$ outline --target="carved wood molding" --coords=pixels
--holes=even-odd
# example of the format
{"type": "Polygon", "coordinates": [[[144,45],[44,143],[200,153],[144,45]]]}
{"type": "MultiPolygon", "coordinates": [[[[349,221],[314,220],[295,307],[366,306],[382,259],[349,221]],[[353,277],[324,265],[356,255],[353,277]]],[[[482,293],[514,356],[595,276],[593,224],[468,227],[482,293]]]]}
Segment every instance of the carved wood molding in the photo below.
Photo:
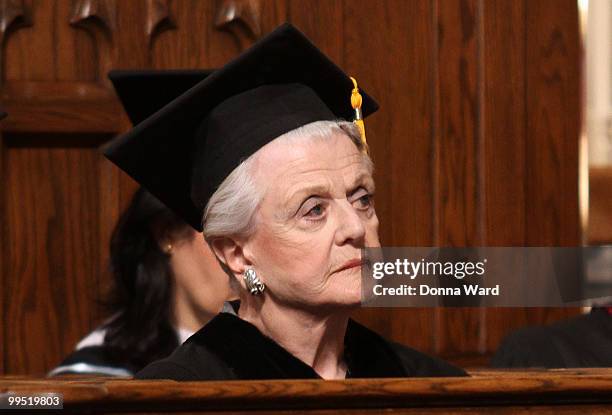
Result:
{"type": "Polygon", "coordinates": [[[217,0],[215,24],[217,29],[227,31],[235,36],[242,50],[252,41],[262,36],[261,22],[262,6],[261,0],[217,0]]]}
{"type": "Polygon", "coordinates": [[[114,60],[113,57],[116,52],[116,45],[114,45],[115,35],[118,24],[118,11],[117,0],[74,0],[72,14],[70,21],[71,25],[89,32],[96,42],[99,52],[99,74],[98,78],[105,84],[105,75],[110,69],[114,60]]]}
{"type": "Polygon", "coordinates": [[[8,34],[22,27],[27,27],[32,25],[31,10],[31,5],[25,0],[0,0],[0,72],[3,67],[3,55],[4,47],[8,34]]]}
{"type": "Polygon", "coordinates": [[[99,30],[112,42],[114,33],[117,27],[117,7],[116,0],[77,0],[74,4],[73,13],[70,22],[71,25],[81,27],[89,31],[99,30]]]}
{"type": "Polygon", "coordinates": [[[170,13],[170,0],[146,0],[146,32],[149,45],[151,45],[155,37],[164,31],[176,28],[176,23],[170,13]]]}

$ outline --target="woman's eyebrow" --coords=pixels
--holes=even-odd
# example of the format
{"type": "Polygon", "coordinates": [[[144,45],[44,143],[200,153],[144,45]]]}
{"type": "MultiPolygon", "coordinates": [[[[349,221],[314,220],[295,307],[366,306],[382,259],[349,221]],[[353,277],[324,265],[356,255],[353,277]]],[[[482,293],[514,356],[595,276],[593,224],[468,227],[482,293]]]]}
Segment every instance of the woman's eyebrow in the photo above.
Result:
{"type": "Polygon", "coordinates": [[[282,213],[278,217],[284,220],[294,216],[298,211],[299,207],[301,207],[304,197],[316,194],[320,195],[325,194],[329,191],[329,186],[322,184],[317,184],[297,189],[290,193],[281,203],[281,208],[279,209],[282,213]],[[299,206],[295,206],[294,201],[296,199],[300,202],[299,206]]]}
{"type": "Polygon", "coordinates": [[[361,188],[364,188],[364,186],[369,186],[372,192],[375,187],[375,183],[373,179],[370,174],[366,172],[361,172],[355,179],[347,192],[347,197],[353,194],[361,188]]]}
{"type": "Polygon", "coordinates": [[[288,197],[285,200],[285,205],[289,205],[292,201],[299,197],[301,199],[306,196],[317,194],[326,194],[329,190],[329,185],[321,183],[322,184],[316,184],[307,186],[296,190],[290,193],[288,197]]]}

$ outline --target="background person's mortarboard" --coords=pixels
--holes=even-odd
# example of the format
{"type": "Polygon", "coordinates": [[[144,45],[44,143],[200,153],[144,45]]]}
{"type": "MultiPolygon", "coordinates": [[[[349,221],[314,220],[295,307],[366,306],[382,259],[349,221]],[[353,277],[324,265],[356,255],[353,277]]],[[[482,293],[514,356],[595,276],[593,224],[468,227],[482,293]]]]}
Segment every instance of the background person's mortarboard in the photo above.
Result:
{"type": "Polygon", "coordinates": [[[108,75],[123,106],[133,126],[139,124],[212,73],[212,70],[182,69],[174,70],[111,70],[108,75]]]}
{"type": "MultiPolygon", "coordinates": [[[[276,137],[311,122],[342,118],[351,121],[353,114],[350,97],[353,85],[349,77],[320,51],[300,32],[289,24],[283,24],[232,61],[212,74],[124,135],[110,143],[105,150],[105,155],[196,229],[201,231],[203,209],[211,196],[226,177],[244,160],[276,137]]],[[[362,112],[364,117],[379,109],[376,102],[362,91],[362,112]]]]}

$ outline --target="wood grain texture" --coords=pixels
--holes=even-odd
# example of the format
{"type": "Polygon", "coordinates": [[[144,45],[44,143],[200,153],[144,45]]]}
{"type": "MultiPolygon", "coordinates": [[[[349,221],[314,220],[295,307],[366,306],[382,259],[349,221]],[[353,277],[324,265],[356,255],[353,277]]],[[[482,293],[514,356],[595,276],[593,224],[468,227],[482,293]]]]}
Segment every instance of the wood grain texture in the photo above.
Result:
{"type": "MultiPolygon", "coordinates": [[[[578,152],[580,113],[580,102],[579,81],[580,77],[579,52],[579,36],[577,3],[570,0],[558,1],[543,0],[535,2],[526,1],[526,51],[525,58],[526,94],[526,136],[525,159],[526,163],[525,198],[525,246],[578,246],[581,242],[578,202],[578,152]]],[[[541,309],[530,311],[530,324],[554,320],[577,313],[578,309],[541,309]]]]}
{"type": "Polygon", "coordinates": [[[216,29],[228,31],[234,36],[241,50],[247,46],[262,35],[262,23],[261,19],[262,13],[262,0],[217,0],[217,5],[215,23],[216,29]]]}
{"type": "Polygon", "coordinates": [[[8,261],[4,273],[8,278],[3,293],[6,313],[5,320],[7,335],[6,354],[12,357],[5,361],[8,373],[43,374],[58,361],[58,357],[72,349],[76,338],[92,324],[90,311],[97,300],[96,286],[101,267],[98,262],[100,247],[96,246],[98,229],[93,225],[97,223],[98,199],[96,167],[101,156],[95,148],[82,148],[63,143],[64,137],[55,139],[51,147],[42,147],[41,138],[36,136],[4,137],[7,142],[6,155],[6,246],[8,261]]]}
{"type": "MultiPolygon", "coordinates": [[[[328,1],[324,0],[316,0],[306,3],[299,0],[289,0],[287,3],[287,16],[289,21],[297,27],[331,59],[338,63],[340,66],[345,67],[345,58],[351,51],[344,52],[348,45],[345,45],[345,28],[348,24],[353,23],[362,24],[367,23],[364,18],[356,22],[349,22],[345,21],[345,9],[350,9],[351,5],[346,5],[341,2],[328,1]],[[334,28],[334,30],[322,31],[320,27],[325,27],[334,28]]],[[[367,26],[358,30],[358,33],[369,29],[367,26]]],[[[358,55],[362,59],[366,56],[363,52],[358,55]]],[[[360,81],[359,74],[355,74],[360,81]]],[[[359,8],[360,6],[354,5],[359,8]]]]}
{"type": "Polygon", "coordinates": [[[495,0],[484,2],[482,11],[483,31],[483,43],[481,47],[483,63],[483,109],[482,120],[484,155],[481,167],[483,172],[485,213],[482,218],[487,246],[522,246],[525,240],[525,195],[523,191],[526,174],[526,160],[524,156],[526,145],[526,78],[524,70],[525,64],[525,0],[495,0]]]}
{"type": "Polygon", "coordinates": [[[33,380],[0,380],[0,393],[8,390],[24,392],[56,391],[64,395],[64,412],[82,411],[94,407],[98,413],[123,413],[136,410],[141,413],[180,412],[204,413],[220,411],[291,411],[295,413],[328,410],[340,411],[344,413],[362,413],[375,410],[391,413],[404,409],[465,411],[487,413],[494,408],[505,408],[509,411],[529,408],[533,410],[548,409],[554,404],[559,412],[566,406],[575,409],[581,407],[583,411],[605,408],[612,398],[612,375],[609,370],[560,373],[540,372],[535,371],[518,373],[492,372],[468,378],[373,379],[334,381],[299,380],[283,381],[176,382],[170,381],[98,380],[37,381],[33,380]]]}
{"type": "Polygon", "coordinates": [[[31,25],[31,13],[29,5],[27,4],[25,0],[0,0],[0,44],[4,46],[4,41],[6,36],[9,31],[17,29],[17,28],[31,25]]]}
{"type": "Polygon", "coordinates": [[[3,87],[4,98],[2,105],[11,115],[1,124],[0,129],[7,131],[18,132],[81,133],[116,133],[119,129],[121,105],[109,90],[95,83],[76,81],[7,81],[3,87]]]}
{"type": "MultiPolygon", "coordinates": [[[[191,1],[179,3],[171,2],[169,12],[172,16],[176,26],[176,30],[165,31],[159,34],[152,46],[151,53],[151,66],[158,69],[179,68],[214,68],[209,59],[210,47],[208,34],[212,32],[211,28],[213,21],[214,2],[191,1]],[[186,31],[190,32],[190,36],[186,36],[186,31]]],[[[222,45],[234,52],[231,38],[228,34],[227,44],[222,45]]],[[[216,38],[211,42],[217,42],[216,38]]]]}
{"type": "Polygon", "coordinates": [[[94,80],[101,77],[97,66],[99,61],[96,48],[103,48],[104,44],[96,45],[94,40],[86,31],[77,29],[69,24],[73,11],[71,2],[63,1],[59,2],[43,1],[33,2],[32,15],[33,27],[26,27],[14,32],[6,39],[4,53],[6,58],[3,70],[3,81],[19,80],[36,81],[94,80]]]}
{"type": "Polygon", "coordinates": [[[571,0],[558,1],[552,0],[526,2],[526,59],[527,123],[526,174],[530,179],[525,182],[527,244],[534,246],[573,246],[581,242],[578,215],[578,150],[580,99],[578,78],[580,66],[576,64],[579,50],[577,3],[571,0]]]}
{"type": "MultiPolygon", "coordinates": [[[[484,172],[484,196],[487,209],[482,219],[487,246],[523,246],[525,242],[525,196],[524,189],[526,177],[526,118],[525,31],[525,1],[517,0],[484,1],[483,16],[484,43],[482,50],[484,62],[484,86],[483,91],[484,109],[483,120],[485,156],[481,167],[484,172]]],[[[529,324],[533,310],[498,308],[486,310],[486,350],[492,353],[508,330],[529,324]]]]}
{"type": "Polygon", "coordinates": [[[149,38],[149,43],[151,43],[158,34],[165,30],[176,28],[176,24],[170,13],[170,9],[169,0],[146,0],[147,13],[146,32],[149,38]]]}
{"type": "Polygon", "coordinates": [[[10,32],[18,29],[22,27],[26,27],[31,25],[31,10],[24,0],[0,0],[0,81],[2,78],[4,63],[4,48],[6,39],[10,32]]]}
{"type": "Polygon", "coordinates": [[[117,0],[77,0],[74,4],[73,14],[70,20],[70,24],[77,26],[90,27],[90,25],[94,25],[104,32],[111,40],[115,35],[117,28],[117,0]]]}
{"type": "MultiPolygon", "coordinates": [[[[484,63],[481,55],[484,42],[484,35],[482,23],[483,2],[476,0],[455,0],[438,2],[436,49],[437,53],[437,92],[436,137],[435,148],[437,164],[435,214],[438,218],[435,245],[455,247],[484,245],[483,223],[486,207],[482,192],[483,178],[483,107],[482,96],[483,80],[482,67],[484,63]]],[[[436,352],[449,356],[458,355],[472,351],[482,352],[486,334],[484,328],[486,309],[457,309],[438,309],[436,328],[436,352]]]]}
{"type": "Polygon", "coordinates": [[[438,214],[440,221],[437,238],[438,244],[444,246],[478,246],[483,240],[481,221],[484,211],[480,182],[482,104],[481,99],[482,79],[480,50],[483,46],[482,19],[482,3],[476,0],[452,0],[443,2],[438,8],[438,35],[437,40],[438,60],[438,95],[439,103],[437,148],[438,158],[438,214]]]}
{"type": "MultiPolygon", "coordinates": [[[[176,30],[163,32],[157,39],[153,47],[151,65],[155,68],[216,68],[221,66],[237,55],[243,49],[251,45],[260,35],[270,31],[283,22],[287,20],[287,15],[285,2],[281,0],[259,0],[259,7],[263,12],[259,17],[261,30],[259,35],[251,34],[247,36],[242,28],[237,28],[239,40],[231,30],[224,30],[225,26],[217,27],[216,20],[223,3],[219,1],[210,1],[204,2],[196,0],[188,1],[172,2],[170,6],[170,12],[176,24],[176,30]]],[[[235,25],[228,22],[229,27],[235,25]]],[[[243,24],[238,22],[238,26],[243,24]]]]}
{"type": "MultiPolygon", "coordinates": [[[[1,87],[4,76],[6,41],[9,35],[16,30],[23,27],[31,26],[31,12],[30,5],[26,4],[25,0],[0,0],[0,85],[1,87]]],[[[0,286],[5,287],[8,283],[8,279],[3,271],[5,266],[8,262],[5,255],[5,247],[8,242],[4,236],[6,234],[5,221],[0,220],[0,286]]],[[[0,341],[0,373],[5,373],[5,358],[7,354],[5,347],[8,337],[8,330],[6,324],[2,324],[0,328],[0,333],[3,341],[0,341]]],[[[5,140],[0,130],[0,172],[2,178],[6,177],[5,148],[5,140]]],[[[6,188],[3,184],[0,188],[0,219],[4,218],[6,214],[6,207],[4,202],[7,196],[6,188]]],[[[6,307],[4,295],[1,295],[2,291],[0,291],[0,321],[6,322],[6,307]]],[[[0,97],[0,102],[4,101],[0,97]]]]}
{"type": "Polygon", "coordinates": [[[118,27],[118,12],[116,0],[78,0],[73,4],[73,8],[69,23],[74,27],[83,29],[94,39],[94,43],[98,53],[95,57],[97,64],[96,80],[104,80],[106,74],[111,68],[112,63],[115,59],[114,55],[116,52],[116,39],[118,27]]]}
{"type": "MultiPolygon", "coordinates": [[[[8,279],[3,271],[8,261],[5,255],[6,250],[5,249],[6,222],[4,219],[6,215],[5,203],[6,195],[4,183],[0,188],[0,287],[5,287],[8,283],[8,279]]],[[[0,373],[5,374],[4,362],[6,354],[5,347],[7,337],[6,326],[7,325],[3,324],[0,327],[0,373]]],[[[1,130],[0,133],[0,178],[4,179],[6,176],[5,161],[5,141],[1,130]]],[[[5,305],[3,291],[0,289],[0,321],[4,322],[6,319],[5,305]]]]}

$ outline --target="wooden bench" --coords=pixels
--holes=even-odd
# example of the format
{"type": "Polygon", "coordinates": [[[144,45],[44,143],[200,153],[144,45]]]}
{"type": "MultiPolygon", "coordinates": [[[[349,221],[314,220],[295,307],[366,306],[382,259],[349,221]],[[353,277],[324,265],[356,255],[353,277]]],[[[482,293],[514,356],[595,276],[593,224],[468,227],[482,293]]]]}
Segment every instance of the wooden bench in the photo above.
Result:
{"type": "Polygon", "coordinates": [[[12,392],[25,393],[56,392],[64,395],[64,408],[61,413],[140,414],[183,413],[246,413],[262,411],[266,413],[293,414],[301,413],[324,414],[369,414],[384,411],[391,414],[410,413],[524,413],[535,409],[538,413],[565,414],[612,413],[612,369],[587,369],[581,370],[529,371],[516,372],[506,371],[473,371],[471,378],[437,378],[371,379],[340,381],[320,381],[308,380],[274,381],[181,382],[167,381],[139,381],[128,379],[90,378],[34,379],[5,377],[0,379],[0,393],[12,392]]]}

